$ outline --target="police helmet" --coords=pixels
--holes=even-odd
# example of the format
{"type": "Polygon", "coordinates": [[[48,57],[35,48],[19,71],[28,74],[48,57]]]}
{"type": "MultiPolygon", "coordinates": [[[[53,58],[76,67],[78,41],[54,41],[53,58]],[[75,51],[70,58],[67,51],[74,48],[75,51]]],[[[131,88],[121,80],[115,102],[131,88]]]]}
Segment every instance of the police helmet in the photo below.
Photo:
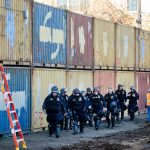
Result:
{"type": "Polygon", "coordinates": [[[62,94],[63,94],[67,92],[67,89],[63,88],[60,90],[61,95],[62,94]]]}
{"type": "Polygon", "coordinates": [[[73,91],[74,94],[80,94],[80,90],[77,88],[76,87],[73,91]]]}
{"type": "Polygon", "coordinates": [[[110,108],[113,109],[117,107],[117,103],[114,101],[110,104],[110,108]]]}
{"type": "Polygon", "coordinates": [[[52,93],[59,93],[58,88],[57,86],[53,86],[51,89],[52,93]]]}
{"type": "Polygon", "coordinates": [[[99,92],[99,88],[98,87],[94,87],[93,92],[99,92]]]}
{"type": "Polygon", "coordinates": [[[92,92],[92,90],[89,86],[86,90],[88,92],[92,92]]]}

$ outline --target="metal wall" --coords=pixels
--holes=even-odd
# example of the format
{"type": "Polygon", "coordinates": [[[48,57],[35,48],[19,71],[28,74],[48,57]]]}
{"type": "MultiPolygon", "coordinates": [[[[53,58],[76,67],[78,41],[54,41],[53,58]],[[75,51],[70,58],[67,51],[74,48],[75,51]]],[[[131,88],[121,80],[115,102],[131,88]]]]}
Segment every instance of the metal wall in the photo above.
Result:
{"type": "Polygon", "coordinates": [[[124,88],[127,92],[127,94],[130,90],[130,86],[135,86],[134,73],[133,71],[117,71],[116,76],[116,87],[118,84],[122,84],[124,87],[124,88]]]}
{"type": "Polygon", "coordinates": [[[137,29],[136,32],[136,39],[137,37],[136,42],[136,68],[140,68],[149,69],[150,67],[150,33],[146,31],[140,30],[139,33],[137,29]]]}
{"type": "Polygon", "coordinates": [[[138,92],[140,97],[139,98],[139,103],[138,101],[139,107],[140,112],[144,112],[146,109],[145,110],[146,95],[148,92],[150,80],[149,82],[150,78],[149,80],[149,73],[147,72],[137,72],[136,75],[136,83],[138,92]]]}
{"type": "MultiPolygon", "coordinates": [[[[7,77],[9,78],[8,82],[12,96],[14,104],[15,105],[19,120],[21,127],[24,132],[30,132],[31,126],[31,94],[30,87],[31,89],[30,82],[30,69],[24,68],[5,68],[5,73],[7,73],[7,77]]],[[[4,101],[3,99],[2,92],[0,92],[0,98],[1,102],[0,107],[0,134],[10,134],[10,125],[9,123],[7,114],[4,101]]]]}
{"type": "Polygon", "coordinates": [[[45,99],[51,91],[51,87],[54,85],[57,85],[59,88],[66,87],[66,71],[64,70],[57,70],[42,68],[44,69],[33,69],[32,74],[32,129],[33,131],[43,127],[47,127],[46,115],[43,113],[42,108],[43,103],[45,99]]]}
{"type": "Polygon", "coordinates": [[[98,67],[100,66],[105,67],[109,66],[110,67],[114,67],[115,65],[115,47],[114,49],[115,43],[115,24],[110,22],[104,21],[98,19],[94,19],[94,30],[93,28],[94,36],[94,67],[98,67]]]}
{"type": "Polygon", "coordinates": [[[94,86],[96,86],[100,88],[102,94],[104,95],[108,92],[108,88],[111,87],[112,87],[113,90],[115,90],[115,72],[113,71],[104,71],[100,70],[102,71],[96,70],[98,71],[94,71],[94,86]]]}
{"type": "Polygon", "coordinates": [[[78,70],[74,70],[74,71],[72,70],[71,72],[71,70],[67,72],[67,83],[68,93],[71,94],[73,89],[75,88],[79,88],[81,90],[86,90],[87,87],[93,87],[93,75],[92,71],[78,70]]]}
{"type": "Polygon", "coordinates": [[[134,44],[135,38],[134,40],[135,33],[134,28],[126,26],[120,25],[117,24],[116,27],[116,66],[119,67],[125,67],[134,68],[135,64],[135,50],[134,46],[135,42],[134,44]]]}
{"type": "Polygon", "coordinates": [[[29,0],[1,0],[0,3],[0,60],[3,61],[26,61],[30,63],[31,63],[32,55],[32,37],[31,18],[31,5],[29,0]]]}
{"type": "Polygon", "coordinates": [[[34,3],[33,6],[33,64],[35,65],[36,63],[43,64],[55,64],[66,65],[66,18],[66,11],[61,10],[56,8],[52,8],[52,7],[36,3],[34,3]]]}
{"type": "Polygon", "coordinates": [[[67,36],[67,45],[68,62],[68,66],[72,66],[70,65],[77,66],[87,66],[92,67],[93,65],[93,42],[92,27],[93,29],[92,22],[92,18],[69,12],[67,14],[67,31],[68,29],[67,36]]]}

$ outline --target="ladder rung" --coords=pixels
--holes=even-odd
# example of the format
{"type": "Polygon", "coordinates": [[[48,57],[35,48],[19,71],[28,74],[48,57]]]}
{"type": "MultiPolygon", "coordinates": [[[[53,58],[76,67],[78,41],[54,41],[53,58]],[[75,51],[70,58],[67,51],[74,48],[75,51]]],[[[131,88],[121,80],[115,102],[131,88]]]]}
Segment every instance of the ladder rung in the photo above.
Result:
{"type": "Polygon", "coordinates": [[[10,111],[10,113],[16,113],[16,111],[10,111]]]}
{"type": "Polygon", "coordinates": [[[17,129],[19,130],[15,130],[16,133],[21,131],[21,129],[17,129]]]}
{"type": "Polygon", "coordinates": [[[24,141],[24,139],[20,139],[16,141],[19,142],[17,143],[24,141]]]}
{"type": "Polygon", "coordinates": [[[14,120],[11,122],[15,123],[19,121],[18,120],[14,120]]]}
{"type": "Polygon", "coordinates": [[[14,102],[13,101],[9,101],[6,103],[10,104],[14,102]]]}

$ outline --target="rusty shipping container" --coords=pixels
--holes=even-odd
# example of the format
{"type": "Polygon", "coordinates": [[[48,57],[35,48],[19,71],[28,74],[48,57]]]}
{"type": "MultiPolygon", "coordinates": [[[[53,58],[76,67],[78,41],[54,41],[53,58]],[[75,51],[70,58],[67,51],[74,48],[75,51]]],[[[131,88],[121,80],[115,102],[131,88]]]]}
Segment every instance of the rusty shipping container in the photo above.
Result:
{"type": "Polygon", "coordinates": [[[75,88],[79,88],[81,90],[86,90],[87,87],[93,87],[93,75],[92,71],[74,70],[75,71],[71,70],[73,71],[68,71],[67,74],[67,83],[68,93],[71,94],[73,89],[75,88]]]}
{"type": "Polygon", "coordinates": [[[67,14],[66,16],[66,11],[55,8],[48,6],[36,3],[34,3],[33,6],[33,65],[43,65],[45,64],[49,66],[49,65],[53,65],[66,66],[66,57],[67,53],[66,42],[66,20],[67,14]]]}
{"type": "Polygon", "coordinates": [[[94,86],[95,86],[99,87],[102,94],[104,95],[108,92],[108,88],[111,87],[112,87],[113,90],[115,90],[115,73],[114,71],[110,71],[96,70],[98,71],[94,71],[94,86]]]}
{"type": "Polygon", "coordinates": [[[124,87],[124,88],[127,92],[127,94],[130,90],[130,86],[135,86],[134,72],[132,71],[117,71],[116,76],[116,89],[118,84],[122,84],[124,87]]]}
{"type": "Polygon", "coordinates": [[[133,69],[135,66],[135,46],[134,48],[135,42],[135,32],[133,27],[131,27],[120,25],[117,24],[116,27],[116,66],[120,68],[121,67],[125,68],[129,68],[133,69]]]}
{"type": "Polygon", "coordinates": [[[33,69],[32,74],[32,130],[35,131],[41,130],[41,128],[46,127],[47,127],[46,115],[43,113],[42,108],[42,107],[44,100],[49,93],[50,95],[51,89],[51,88],[53,85],[57,85],[59,89],[63,87],[66,87],[66,71],[64,70],[45,69],[43,67],[42,69],[38,68],[39,69],[33,69]]]}
{"type": "Polygon", "coordinates": [[[93,44],[92,25],[92,18],[69,12],[67,14],[67,30],[68,28],[67,37],[67,45],[68,63],[67,61],[68,66],[86,66],[91,68],[93,65],[93,44]]]}
{"type": "Polygon", "coordinates": [[[139,94],[139,100],[138,104],[139,106],[139,110],[140,112],[144,112],[146,111],[145,106],[146,99],[146,95],[148,92],[150,80],[149,82],[149,73],[145,72],[137,72],[136,75],[136,80],[137,90],[139,94]]]}
{"type": "Polygon", "coordinates": [[[110,67],[114,68],[115,64],[115,47],[114,49],[115,43],[115,24],[110,22],[104,21],[98,19],[94,19],[94,52],[94,66],[95,68],[104,67],[110,67]]]}
{"type": "Polygon", "coordinates": [[[29,65],[31,63],[32,57],[31,59],[32,53],[32,37],[31,18],[31,4],[30,0],[1,0],[0,3],[0,61],[4,61],[4,63],[8,63],[9,64],[15,62],[25,62],[29,65]]]}
{"type": "Polygon", "coordinates": [[[149,69],[150,67],[150,33],[146,31],[140,30],[141,31],[136,30],[136,68],[149,69]]]}

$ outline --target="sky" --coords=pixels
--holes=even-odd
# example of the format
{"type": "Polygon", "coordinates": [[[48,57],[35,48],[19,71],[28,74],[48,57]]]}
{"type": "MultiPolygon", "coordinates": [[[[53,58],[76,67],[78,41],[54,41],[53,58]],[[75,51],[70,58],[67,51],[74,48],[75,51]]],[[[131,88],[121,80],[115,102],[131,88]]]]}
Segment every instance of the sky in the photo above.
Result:
{"type": "Polygon", "coordinates": [[[150,0],[142,0],[142,9],[141,7],[142,11],[142,12],[149,13],[150,13],[150,0]]]}

